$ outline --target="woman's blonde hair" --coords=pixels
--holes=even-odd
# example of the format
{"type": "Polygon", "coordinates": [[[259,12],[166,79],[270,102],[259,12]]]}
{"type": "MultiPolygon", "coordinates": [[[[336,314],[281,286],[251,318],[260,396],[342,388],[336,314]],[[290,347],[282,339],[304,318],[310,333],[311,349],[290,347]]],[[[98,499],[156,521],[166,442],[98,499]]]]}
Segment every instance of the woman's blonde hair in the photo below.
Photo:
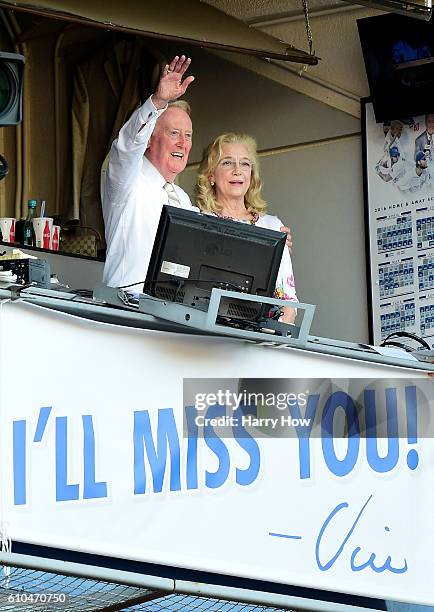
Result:
{"type": "Polygon", "coordinates": [[[261,196],[262,182],[259,173],[259,167],[257,153],[257,146],[255,140],[250,136],[246,134],[236,133],[226,133],[219,136],[205,149],[202,160],[199,167],[195,191],[195,198],[200,209],[205,212],[216,213],[220,212],[221,207],[216,200],[214,187],[211,185],[210,178],[222,157],[222,149],[225,144],[241,144],[245,146],[248,152],[249,158],[252,164],[251,181],[249,188],[245,196],[245,203],[246,209],[250,212],[262,215],[266,213],[267,204],[261,196]]]}

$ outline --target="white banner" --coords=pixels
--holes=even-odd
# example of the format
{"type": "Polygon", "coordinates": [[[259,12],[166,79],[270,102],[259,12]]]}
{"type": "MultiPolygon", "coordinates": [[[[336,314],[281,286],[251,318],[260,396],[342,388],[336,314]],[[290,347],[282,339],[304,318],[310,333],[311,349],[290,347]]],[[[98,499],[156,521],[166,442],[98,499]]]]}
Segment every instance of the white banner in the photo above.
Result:
{"type": "MultiPolygon", "coordinates": [[[[433,488],[434,443],[420,436],[399,440],[394,462],[371,462],[366,439],[360,438],[355,446],[344,439],[307,438],[183,438],[182,378],[229,377],[396,377],[407,373],[402,369],[311,354],[304,351],[266,348],[242,341],[128,329],[87,321],[20,302],[0,305],[0,457],[1,463],[0,518],[13,540],[115,557],[388,599],[434,604],[431,555],[434,547],[433,488]]],[[[387,443],[379,441],[379,455],[388,455],[387,443]]]]}

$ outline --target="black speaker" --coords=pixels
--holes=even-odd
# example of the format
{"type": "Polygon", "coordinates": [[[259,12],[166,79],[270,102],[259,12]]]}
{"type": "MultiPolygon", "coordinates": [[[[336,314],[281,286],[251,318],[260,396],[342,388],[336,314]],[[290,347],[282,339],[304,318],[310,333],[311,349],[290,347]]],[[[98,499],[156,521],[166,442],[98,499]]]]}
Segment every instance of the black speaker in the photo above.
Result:
{"type": "Polygon", "coordinates": [[[0,52],[0,126],[5,126],[16,125],[22,121],[22,104],[24,67],[25,59],[23,55],[12,53],[0,52]]]}

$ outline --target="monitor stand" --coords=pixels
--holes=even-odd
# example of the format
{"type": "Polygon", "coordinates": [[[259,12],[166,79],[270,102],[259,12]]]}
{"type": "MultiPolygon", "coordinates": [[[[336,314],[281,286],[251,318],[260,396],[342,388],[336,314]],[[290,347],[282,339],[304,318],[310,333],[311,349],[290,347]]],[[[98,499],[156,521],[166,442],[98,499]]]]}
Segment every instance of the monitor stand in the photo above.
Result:
{"type": "Polygon", "coordinates": [[[208,309],[204,310],[172,302],[165,301],[142,293],[133,296],[128,292],[121,289],[113,288],[100,284],[95,288],[94,297],[116,306],[133,310],[194,329],[196,333],[201,331],[208,334],[236,337],[258,342],[264,342],[268,344],[281,344],[300,347],[306,346],[315,309],[314,305],[236,292],[213,288],[211,294],[208,309]],[[233,299],[249,301],[256,301],[261,303],[285,307],[297,308],[297,319],[301,319],[300,324],[287,324],[271,319],[256,323],[229,320],[218,315],[220,302],[223,297],[229,297],[233,299]]]}

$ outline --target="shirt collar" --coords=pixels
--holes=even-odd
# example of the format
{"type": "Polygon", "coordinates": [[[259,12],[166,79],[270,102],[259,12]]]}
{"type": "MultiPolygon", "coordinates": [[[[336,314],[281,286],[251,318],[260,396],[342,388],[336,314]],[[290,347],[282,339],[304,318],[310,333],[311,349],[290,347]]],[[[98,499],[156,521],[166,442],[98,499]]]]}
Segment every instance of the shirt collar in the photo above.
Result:
{"type": "Polygon", "coordinates": [[[158,187],[163,188],[167,182],[165,179],[151,162],[147,158],[146,156],[143,156],[143,173],[158,187]]]}

